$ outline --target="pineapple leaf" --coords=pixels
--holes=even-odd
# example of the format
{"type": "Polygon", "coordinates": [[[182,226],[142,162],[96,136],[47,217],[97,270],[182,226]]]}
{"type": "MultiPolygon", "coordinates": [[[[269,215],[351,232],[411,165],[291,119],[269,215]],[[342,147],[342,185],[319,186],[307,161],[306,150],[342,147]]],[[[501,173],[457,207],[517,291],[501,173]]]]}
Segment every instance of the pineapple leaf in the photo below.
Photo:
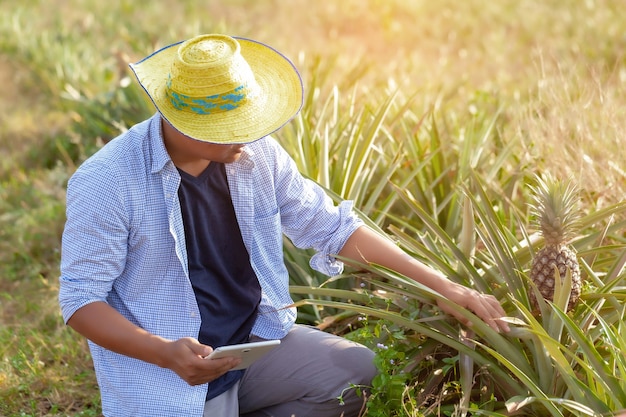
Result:
{"type": "MultiPolygon", "coordinates": [[[[564,277],[561,277],[558,269],[555,264],[554,269],[554,293],[553,308],[557,308],[562,311],[566,311],[570,296],[572,284],[572,277],[571,270],[568,268],[564,277]]],[[[556,314],[549,314],[547,333],[555,340],[561,340],[563,328],[563,323],[556,314]]]]}

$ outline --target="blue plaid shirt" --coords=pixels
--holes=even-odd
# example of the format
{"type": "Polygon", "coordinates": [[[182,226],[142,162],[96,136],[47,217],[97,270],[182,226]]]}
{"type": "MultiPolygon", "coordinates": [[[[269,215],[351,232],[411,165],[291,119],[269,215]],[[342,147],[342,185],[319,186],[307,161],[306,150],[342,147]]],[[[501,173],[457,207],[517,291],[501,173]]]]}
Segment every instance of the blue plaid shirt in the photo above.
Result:
{"type": "MultiPolygon", "coordinates": [[[[189,277],[183,224],[178,196],[180,177],[164,146],[159,115],[155,115],[110,142],[85,162],[69,180],[67,192],[67,221],[63,235],[59,301],[65,322],[81,307],[96,301],[107,302],[132,322],[154,334],[173,340],[185,337],[197,337],[200,326],[200,315],[189,277]]],[[[283,338],[295,321],[296,315],[289,292],[289,276],[283,261],[282,240],[283,233],[298,247],[316,249],[311,261],[312,268],[329,275],[341,273],[343,265],[332,256],[339,252],[348,238],[362,223],[352,211],[352,204],[346,201],[336,206],[320,187],[300,175],[293,161],[274,139],[266,137],[248,145],[238,161],[226,165],[226,173],[236,215],[252,266],[261,284],[262,298],[257,319],[251,333],[264,338],[283,338]]],[[[90,342],[90,347],[101,392],[103,412],[108,416],[202,416],[207,385],[191,387],[170,370],[112,352],[90,342]]]]}

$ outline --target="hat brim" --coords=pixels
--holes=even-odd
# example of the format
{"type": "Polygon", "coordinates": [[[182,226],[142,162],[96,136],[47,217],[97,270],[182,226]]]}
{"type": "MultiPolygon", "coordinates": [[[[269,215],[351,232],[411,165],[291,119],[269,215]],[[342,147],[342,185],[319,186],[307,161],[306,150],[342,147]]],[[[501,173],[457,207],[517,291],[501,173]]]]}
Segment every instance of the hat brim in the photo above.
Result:
{"type": "Polygon", "coordinates": [[[185,135],[196,140],[222,144],[250,143],[276,131],[286,124],[300,111],[303,101],[303,86],[301,78],[297,70],[290,60],[274,49],[257,41],[243,38],[234,38],[239,42],[242,55],[252,70],[259,88],[258,94],[244,105],[232,110],[216,114],[202,115],[187,111],[175,109],[166,95],[166,83],[171,66],[175,59],[180,42],[165,47],[136,63],[130,65],[131,69],[159,112],[172,126],[185,135]]]}

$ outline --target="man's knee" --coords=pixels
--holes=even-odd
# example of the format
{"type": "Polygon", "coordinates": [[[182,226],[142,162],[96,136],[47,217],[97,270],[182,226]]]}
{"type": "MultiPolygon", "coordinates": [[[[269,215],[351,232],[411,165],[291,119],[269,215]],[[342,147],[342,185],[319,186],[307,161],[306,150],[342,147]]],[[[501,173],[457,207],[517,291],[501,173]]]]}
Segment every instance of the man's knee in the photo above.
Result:
{"type": "Polygon", "coordinates": [[[377,370],[374,364],[375,352],[364,346],[353,342],[349,342],[351,346],[341,351],[341,353],[333,357],[333,366],[345,370],[350,377],[349,383],[357,385],[371,385],[371,381],[377,375],[377,370]]]}

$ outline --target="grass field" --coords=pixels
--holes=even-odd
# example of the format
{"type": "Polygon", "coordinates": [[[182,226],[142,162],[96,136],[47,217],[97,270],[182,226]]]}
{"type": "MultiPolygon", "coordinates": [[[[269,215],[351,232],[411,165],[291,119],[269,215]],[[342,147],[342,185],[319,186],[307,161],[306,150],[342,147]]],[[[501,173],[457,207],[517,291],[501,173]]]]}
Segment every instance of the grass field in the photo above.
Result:
{"type": "Polygon", "coordinates": [[[317,98],[336,85],[349,108],[348,97],[374,108],[398,90],[401,98],[410,97],[416,127],[422,115],[433,112],[444,125],[457,125],[455,141],[462,143],[465,135],[486,128],[479,124],[498,116],[497,137],[524,150],[516,155],[519,166],[575,178],[582,188],[586,213],[623,201],[626,194],[626,34],[622,0],[504,0],[500,1],[354,0],[272,0],[190,1],[3,0],[0,4],[0,168],[0,416],[99,416],[99,397],[85,341],[63,326],[56,302],[60,240],[64,218],[64,186],[77,164],[108,137],[87,137],[75,127],[86,116],[76,110],[76,98],[97,100],[120,88],[128,74],[126,64],[144,57],[155,49],[200,33],[219,32],[261,40],[284,52],[301,69],[305,85],[314,85],[314,77],[323,74],[317,98]]]}

